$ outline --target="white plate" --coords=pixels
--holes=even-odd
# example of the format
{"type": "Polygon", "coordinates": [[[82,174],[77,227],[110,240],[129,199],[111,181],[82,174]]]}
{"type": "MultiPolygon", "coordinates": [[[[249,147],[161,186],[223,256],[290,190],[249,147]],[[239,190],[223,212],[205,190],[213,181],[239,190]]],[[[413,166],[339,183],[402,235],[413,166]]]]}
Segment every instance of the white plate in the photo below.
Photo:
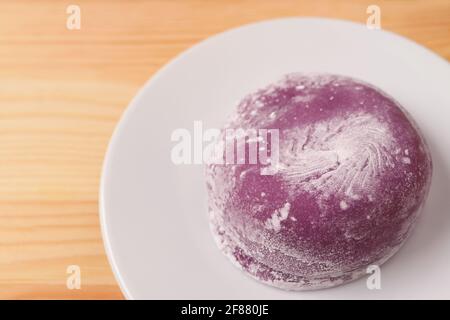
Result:
{"type": "Polygon", "coordinates": [[[137,299],[222,299],[403,298],[450,298],[450,68],[448,62],[426,49],[400,36],[380,30],[370,30],[362,25],[342,21],[311,18],[291,18],[252,24],[213,37],[188,50],[157,73],[144,87],[130,105],[114,134],[105,161],[101,185],[101,222],[106,249],[116,277],[126,297],[137,299]],[[171,161],[171,133],[178,128],[185,128],[192,132],[194,120],[202,120],[205,128],[220,127],[233,110],[236,101],[253,90],[279,79],[284,74],[295,71],[339,73],[368,81],[395,97],[415,118],[432,148],[434,167],[432,188],[423,214],[412,236],[405,245],[381,270],[381,290],[367,290],[365,278],[343,286],[325,290],[305,292],[287,292],[258,283],[234,267],[217,249],[210,234],[207,219],[203,169],[200,165],[174,165],[171,161]]]}

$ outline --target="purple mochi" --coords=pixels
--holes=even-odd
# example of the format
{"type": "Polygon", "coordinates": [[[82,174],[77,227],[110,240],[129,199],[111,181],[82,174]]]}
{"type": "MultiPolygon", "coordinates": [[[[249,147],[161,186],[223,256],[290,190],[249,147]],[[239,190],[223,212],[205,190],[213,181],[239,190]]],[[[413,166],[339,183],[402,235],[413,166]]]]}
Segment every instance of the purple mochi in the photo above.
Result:
{"type": "Polygon", "coordinates": [[[264,164],[210,164],[205,168],[209,202],[209,213],[211,230],[220,249],[231,261],[249,275],[266,284],[289,290],[305,290],[333,287],[353,280],[365,275],[368,266],[382,264],[398,250],[411,232],[429,190],[432,170],[431,156],[423,138],[414,122],[397,102],[377,88],[364,82],[343,76],[324,74],[289,74],[279,81],[245,97],[239,104],[235,115],[222,131],[223,138],[225,129],[279,129],[279,161],[276,173],[269,175],[260,174],[264,164]]]}

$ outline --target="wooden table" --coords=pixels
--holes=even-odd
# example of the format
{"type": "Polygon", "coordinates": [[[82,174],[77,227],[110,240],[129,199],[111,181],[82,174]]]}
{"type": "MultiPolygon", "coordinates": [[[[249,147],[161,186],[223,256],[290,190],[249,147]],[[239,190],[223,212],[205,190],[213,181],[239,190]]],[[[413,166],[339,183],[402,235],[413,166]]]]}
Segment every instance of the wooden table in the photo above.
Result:
{"type": "Polygon", "coordinates": [[[122,112],[136,92],[151,75],[172,58],[195,43],[221,31],[247,23],[271,18],[291,16],[320,16],[347,19],[364,23],[367,19],[366,7],[370,4],[380,5],[382,28],[402,34],[433,50],[445,58],[450,59],[450,0],[323,1],[74,1],[81,9],[81,30],[68,30],[66,26],[68,1],[0,1],[0,298],[33,298],[122,299],[121,295],[106,258],[100,233],[98,213],[98,195],[100,172],[105,151],[112,132],[122,112]],[[66,285],[68,265],[78,265],[81,271],[81,290],[69,290],[66,285]]]}

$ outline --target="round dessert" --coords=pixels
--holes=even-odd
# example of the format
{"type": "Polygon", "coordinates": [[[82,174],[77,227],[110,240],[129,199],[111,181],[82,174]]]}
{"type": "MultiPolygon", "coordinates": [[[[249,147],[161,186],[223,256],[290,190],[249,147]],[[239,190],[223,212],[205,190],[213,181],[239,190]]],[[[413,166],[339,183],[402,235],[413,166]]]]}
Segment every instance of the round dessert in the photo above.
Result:
{"type": "Polygon", "coordinates": [[[230,156],[222,152],[222,161],[207,164],[206,177],[209,199],[210,224],[215,239],[221,251],[245,272],[264,283],[288,290],[305,290],[331,287],[351,281],[365,274],[368,266],[382,264],[396,252],[411,232],[428,192],[432,170],[430,153],[417,127],[401,106],[385,93],[371,85],[348,77],[324,74],[289,74],[278,82],[247,96],[239,103],[235,115],[222,131],[218,141],[225,138],[230,156]],[[228,148],[229,132],[240,130],[250,135],[243,139],[236,139],[233,148],[228,148]],[[257,162],[252,154],[251,141],[257,141],[257,162]],[[238,158],[238,151],[243,143],[247,152],[238,158]]]}

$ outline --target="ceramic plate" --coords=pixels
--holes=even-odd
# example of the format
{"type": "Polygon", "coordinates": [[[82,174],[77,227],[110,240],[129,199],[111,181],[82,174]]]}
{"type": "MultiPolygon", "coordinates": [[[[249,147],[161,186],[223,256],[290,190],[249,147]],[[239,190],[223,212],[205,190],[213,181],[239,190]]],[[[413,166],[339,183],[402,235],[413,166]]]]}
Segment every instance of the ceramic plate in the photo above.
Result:
{"type": "Polygon", "coordinates": [[[105,161],[101,185],[101,221],[105,245],[114,273],[126,297],[131,299],[331,299],[359,298],[363,299],[420,298],[450,298],[450,64],[430,51],[400,36],[382,30],[370,30],[366,26],[344,21],[312,18],[291,18],[251,24],[211,37],[183,53],[153,76],[129,105],[113,136],[105,161]],[[221,127],[240,99],[250,92],[278,79],[284,74],[297,71],[337,73],[361,79],[377,86],[400,102],[414,118],[422,130],[432,150],[434,169],[431,191],[422,216],[413,233],[401,250],[381,268],[381,290],[369,290],[366,285],[367,277],[339,287],[317,291],[289,292],[264,285],[248,277],[229,262],[216,247],[209,230],[206,206],[206,194],[202,165],[175,165],[171,160],[171,151],[175,143],[170,140],[173,130],[184,128],[193,133],[194,121],[201,119],[204,129],[221,127]]]}

